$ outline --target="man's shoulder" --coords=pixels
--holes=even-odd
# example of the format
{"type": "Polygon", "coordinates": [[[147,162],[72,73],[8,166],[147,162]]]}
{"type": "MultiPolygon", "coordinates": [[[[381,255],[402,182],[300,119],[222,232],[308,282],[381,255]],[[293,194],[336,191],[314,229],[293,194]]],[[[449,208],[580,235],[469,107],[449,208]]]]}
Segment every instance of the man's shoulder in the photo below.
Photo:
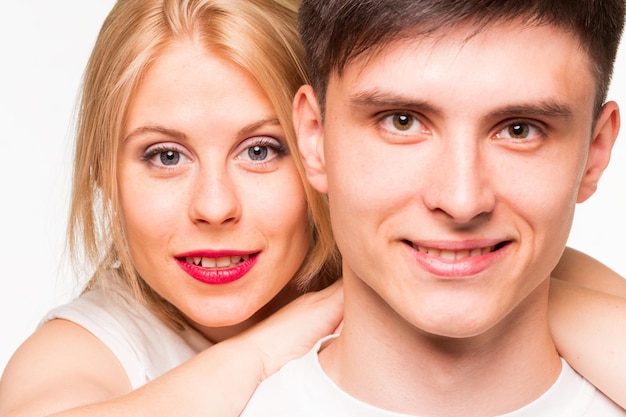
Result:
{"type": "Polygon", "coordinates": [[[622,408],[601,392],[585,380],[585,383],[589,385],[591,393],[589,400],[586,405],[585,412],[580,416],[589,417],[613,417],[626,416],[626,410],[622,408]]]}
{"type": "MultiPolygon", "coordinates": [[[[370,406],[351,397],[334,384],[322,369],[318,359],[319,346],[326,340],[323,339],[306,355],[287,364],[275,374],[265,380],[258,388],[241,417],[285,417],[297,416],[302,417],[348,415],[371,416],[399,416],[396,414],[370,406]]],[[[506,417],[523,417],[550,416],[573,417],[613,417],[626,416],[626,412],[573,370],[564,360],[562,372],[553,386],[537,400],[518,410],[506,415],[506,417]]]]}
{"type": "Polygon", "coordinates": [[[336,388],[323,371],[319,362],[318,353],[321,345],[329,339],[328,337],[321,340],[304,356],[289,362],[273,375],[262,382],[255,392],[241,416],[246,417],[271,416],[275,417],[286,416],[315,416],[324,415],[324,410],[318,407],[333,409],[332,402],[332,396],[327,395],[330,390],[331,394],[336,388]]]}
{"type": "Polygon", "coordinates": [[[540,415],[547,415],[544,411],[551,410],[550,415],[557,415],[583,417],[611,417],[626,416],[626,411],[620,407],[601,392],[574,370],[570,366],[565,360],[562,360],[562,371],[558,379],[553,386],[538,400],[528,407],[526,407],[526,411],[532,411],[528,415],[538,415],[535,413],[540,413],[540,415]]]}
{"type": "Polygon", "coordinates": [[[278,371],[263,381],[259,386],[248,403],[241,417],[294,415],[294,412],[300,413],[300,407],[308,402],[306,397],[307,387],[311,383],[310,374],[315,373],[315,363],[319,363],[317,357],[319,343],[304,356],[289,362],[278,371]]]}

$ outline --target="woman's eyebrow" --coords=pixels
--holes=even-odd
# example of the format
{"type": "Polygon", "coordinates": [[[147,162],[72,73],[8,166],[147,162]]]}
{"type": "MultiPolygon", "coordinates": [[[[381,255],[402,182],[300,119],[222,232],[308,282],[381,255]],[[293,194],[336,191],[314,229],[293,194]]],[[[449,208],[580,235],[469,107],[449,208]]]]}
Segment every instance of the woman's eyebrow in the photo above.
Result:
{"type": "MultiPolygon", "coordinates": [[[[130,139],[134,136],[150,133],[156,133],[168,136],[178,141],[185,142],[188,138],[185,134],[177,130],[158,125],[147,125],[145,126],[141,126],[132,130],[129,134],[124,137],[124,142],[130,139]]],[[[278,118],[274,117],[269,117],[251,123],[241,128],[238,132],[238,136],[245,136],[266,125],[280,125],[278,118]]]]}
{"type": "Polygon", "coordinates": [[[238,133],[240,137],[241,136],[245,136],[253,132],[266,125],[276,126],[280,126],[280,123],[277,117],[272,116],[270,117],[264,118],[249,124],[240,129],[238,133]]]}
{"type": "Polygon", "coordinates": [[[129,134],[124,137],[124,142],[130,139],[134,136],[140,135],[148,133],[156,133],[165,135],[173,138],[180,141],[187,141],[187,136],[183,133],[173,129],[166,128],[162,126],[158,125],[148,125],[142,126],[132,130],[129,134]]]}

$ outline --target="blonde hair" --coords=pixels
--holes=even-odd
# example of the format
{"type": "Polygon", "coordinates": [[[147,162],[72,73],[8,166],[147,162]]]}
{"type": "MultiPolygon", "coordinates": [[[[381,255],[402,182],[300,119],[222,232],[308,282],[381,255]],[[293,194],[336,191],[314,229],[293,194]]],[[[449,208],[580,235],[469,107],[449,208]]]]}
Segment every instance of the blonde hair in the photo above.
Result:
{"type": "Polygon", "coordinates": [[[164,311],[168,317],[177,320],[181,318],[176,309],[156,294],[136,273],[127,246],[118,195],[116,170],[118,146],[122,137],[128,105],[143,75],[165,46],[173,40],[192,37],[201,40],[204,45],[240,66],[256,80],[274,107],[303,182],[309,206],[312,235],[312,244],[306,258],[294,279],[302,290],[317,289],[327,285],[339,276],[339,256],[332,237],[326,199],[307,184],[296,144],[291,115],[291,102],[296,90],[307,81],[302,50],[296,29],[297,0],[118,0],[103,25],[86,68],[78,120],[68,237],[70,254],[75,267],[86,266],[94,273],[86,289],[103,280],[103,272],[115,268],[122,280],[130,286],[138,299],[164,311]]]}

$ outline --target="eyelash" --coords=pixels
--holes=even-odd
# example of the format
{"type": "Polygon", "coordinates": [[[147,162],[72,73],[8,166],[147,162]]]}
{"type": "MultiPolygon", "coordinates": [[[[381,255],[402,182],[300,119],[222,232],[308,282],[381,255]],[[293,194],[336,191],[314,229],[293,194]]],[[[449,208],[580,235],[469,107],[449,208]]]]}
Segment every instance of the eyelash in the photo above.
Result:
{"type": "Polygon", "coordinates": [[[546,136],[546,132],[544,127],[535,122],[522,119],[514,119],[505,122],[499,126],[496,130],[495,138],[501,140],[507,140],[519,143],[525,143],[539,139],[540,139],[546,136]],[[530,131],[527,137],[520,138],[512,137],[502,137],[501,133],[507,129],[511,129],[516,126],[523,126],[530,131]]]}
{"type": "Polygon", "coordinates": [[[256,146],[268,148],[275,153],[275,156],[269,156],[267,160],[257,161],[252,160],[246,161],[258,166],[262,166],[267,164],[277,158],[281,158],[288,155],[288,150],[280,140],[270,137],[260,136],[262,137],[255,137],[244,141],[240,147],[241,151],[237,153],[237,159],[242,160],[241,156],[247,151],[256,146]]]}
{"type": "MultiPolygon", "coordinates": [[[[287,147],[280,141],[271,137],[254,137],[243,142],[239,149],[242,149],[236,153],[236,159],[243,160],[242,155],[247,151],[254,147],[265,147],[275,154],[269,155],[265,160],[257,161],[250,159],[244,161],[258,167],[262,167],[268,164],[275,159],[284,157],[289,153],[287,147]]],[[[152,160],[157,156],[169,152],[173,152],[177,154],[182,158],[189,159],[185,154],[184,149],[172,144],[156,144],[148,148],[140,157],[141,161],[145,163],[150,163],[159,168],[166,169],[171,169],[180,165],[180,161],[170,167],[161,163],[157,163],[152,160]]]]}
{"type": "Polygon", "coordinates": [[[409,111],[405,111],[395,110],[397,111],[385,112],[380,115],[377,122],[382,128],[384,130],[390,134],[395,136],[404,138],[413,137],[418,137],[425,134],[428,134],[429,132],[421,118],[409,111]],[[404,117],[406,121],[410,123],[407,131],[403,131],[398,127],[394,125],[394,118],[399,118],[404,117]],[[413,128],[415,132],[409,130],[413,128]]]}
{"type": "MultiPolygon", "coordinates": [[[[173,152],[178,154],[188,159],[185,155],[185,151],[178,146],[171,144],[157,144],[147,148],[145,152],[141,156],[141,161],[148,163],[156,156],[168,152],[173,152]]],[[[154,164],[161,168],[166,167],[165,165],[158,164],[154,164]]]]}
{"type": "MultiPolygon", "coordinates": [[[[410,137],[418,137],[429,132],[425,126],[421,118],[416,116],[411,111],[393,111],[383,113],[378,119],[378,124],[387,132],[397,137],[407,138],[410,137]],[[409,129],[405,132],[395,126],[391,129],[390,127],[394,122],[393,118],[402,117],[403,115],[410,122],[409,129]],[[414,132],[410,131],[411,127],[417,130],[414,132]]],[[[523,119],[512,119],[502,123],[496,130],[495,138],[501,140],[507,140],[519,143],[527,143],[542,138],[546,136],[546,129],[539,123],[523,119]],[[522,126],[529,130],[528,137],[523,137],[519,138],[513,137],[503,137],[502,132],[517,125],[522,126]]]]}

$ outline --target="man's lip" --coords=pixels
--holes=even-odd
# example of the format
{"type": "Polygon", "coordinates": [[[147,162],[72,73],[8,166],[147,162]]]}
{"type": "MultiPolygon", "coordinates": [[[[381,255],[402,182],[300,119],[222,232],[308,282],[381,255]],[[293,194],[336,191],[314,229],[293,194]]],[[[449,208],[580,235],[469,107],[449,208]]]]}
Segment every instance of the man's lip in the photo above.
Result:
{"type": "Polygon", "coordinates": [[[511,242],[512,239],[508,238],[492,238],[490,239],[455,240],[415,240],[415,241],[406,239],[405,242],[416,248],[420,247],[433,249],[443,251],[463,251],[494,247],[498,246],[499,247],[511,242]]]}
{"type": "Polygon", "coordinates": [[[510,240],[483,240],[479,242],[475,241],[471,242],[417,242],[406,241],[412,248],[420,252],[434,257],[438,257],[450,261],[461,260],[465,258],[485,255],[497,251],[510,243],[510,240]]]}
{"type": "Polygon", "coordinates": [[[405,241],[413,254],[414,258],[421,267],[430,274],[444,278],[460,278],[474,276],[487,270],[501,258],[506,251],[502,251],[513,241],[507,240],[485,240],[478,242],[439,242],[426,244],[422,242],[418,243],[405,241]]]}

